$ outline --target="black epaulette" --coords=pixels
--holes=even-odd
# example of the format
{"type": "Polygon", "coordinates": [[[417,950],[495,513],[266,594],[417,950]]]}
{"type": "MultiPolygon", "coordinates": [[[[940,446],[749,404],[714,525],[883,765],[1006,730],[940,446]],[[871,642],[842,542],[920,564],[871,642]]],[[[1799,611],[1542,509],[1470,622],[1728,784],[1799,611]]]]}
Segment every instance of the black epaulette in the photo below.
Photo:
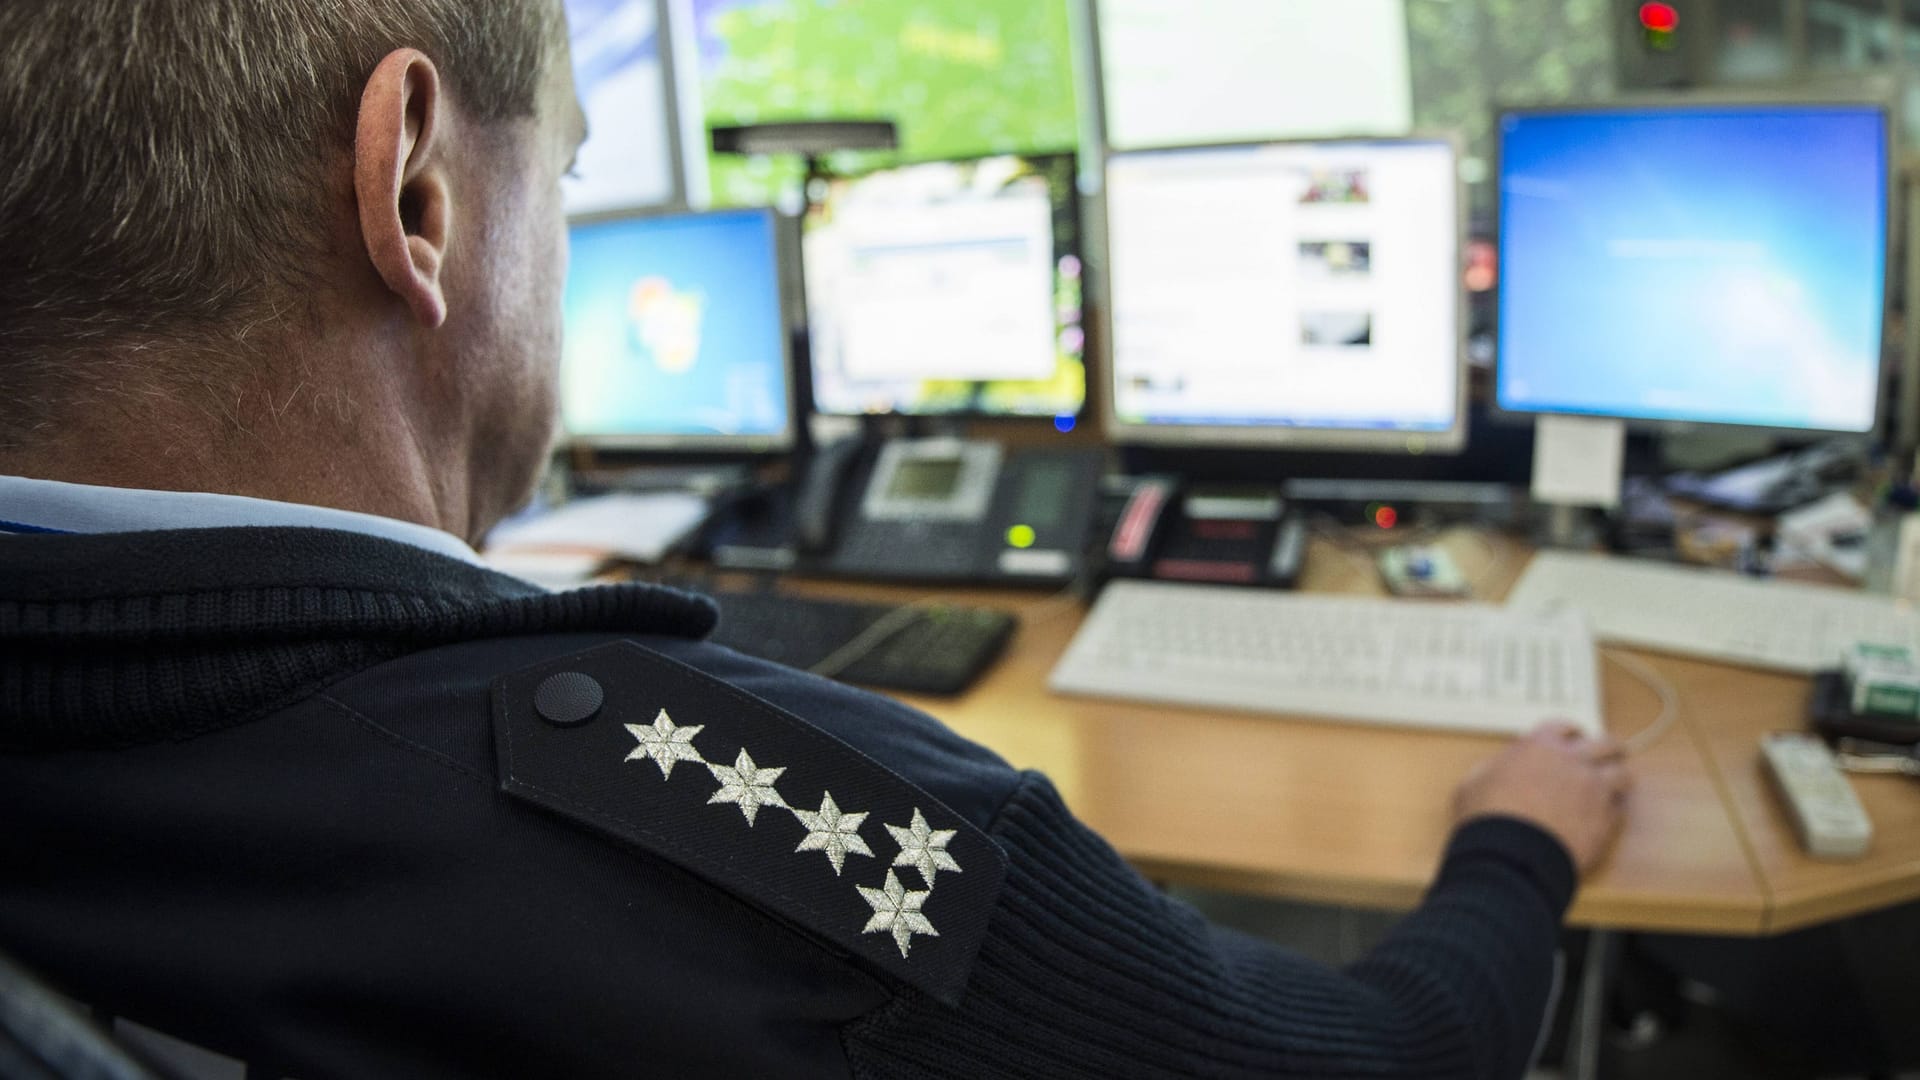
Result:
{"type": "Polygon", "coordinates": [[[910,782],[823,730],[719,680],[631,642],[620,642],[522,670],[494,683],[495,740],[502,791],[646,850],[827,941],[939,999],[958,1002],[1006,872],[1004,853],[984,833],[910,782]]]}

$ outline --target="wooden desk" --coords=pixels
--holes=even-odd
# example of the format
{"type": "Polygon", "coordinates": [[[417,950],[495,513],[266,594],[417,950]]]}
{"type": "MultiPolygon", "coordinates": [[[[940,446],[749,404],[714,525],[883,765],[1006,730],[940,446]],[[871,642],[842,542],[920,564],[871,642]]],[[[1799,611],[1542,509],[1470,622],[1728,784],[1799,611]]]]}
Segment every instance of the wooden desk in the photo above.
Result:
{"type": "Polygon", "coordinates": [[[1856,776],[1851,779],[1874,825],[1874,843],[1866,858],[1845,863],[1814,860],[1801,849],[1783,805],[1760,761],[1759,741],[1768,731],[1804,729],[1809,681],[1803,678],[1747,672],[1670,658],[1655,661],[1672,675],[1686,679],[1702,702],[1687,706],[1688,719],[1726,790],[1730,812],[1747,845],[1769,903],[1765,932],[1783,932],[1920,898],[1920,788],[1911,777],[1856,776]]]}
{"type": "MultiPolygon", "coordinates": [[[[1024,620],[1005,657],[972,692],[959,699],[906,698],[1021,767],[1049,773],[1073,810],[1134,864],[1158,880],[1257,894],[1392,910],[1414,907],[1431,878],[1451,826],[1451,792],[1469,769],[1501,746],[1496,738],[1364,727],[1054,696],[1044,683],[1084,614],[1073,602],[1010,591],[942,591],[941,597],[1014,609],[1024,620]]],[[[1683,720],[1633,762],[1638,781],[1625,831],[1608,862],[1584,886],[1570,917],[1577,924],[1646,930],[1757,934],[1770,928],[1767,898],[1703,744],[1686,721],[1693,712],[1745,700],[1752,676],[1706,665],[1678,667],[1657,661],[1683,695],[1683,720]]],[[[1472,577],[1485,578],[1490,595],[1502,596],[1524,565],[1526,551],[1505,542],[1450,535],[1447,544],[1472,577]]],[[[1632,735],[1660,713],[1657,695],[1614,664],[1603,670],[1607,723],[1618,736],[1632,735]]],[[[1342,549],[1316,541],[1302,586],[1315,591],[1378,592],[1371,564],[1342,549]]],[[[896,602],[928,595],[925,590],[800,581],[793,590],[896,602]]]]}

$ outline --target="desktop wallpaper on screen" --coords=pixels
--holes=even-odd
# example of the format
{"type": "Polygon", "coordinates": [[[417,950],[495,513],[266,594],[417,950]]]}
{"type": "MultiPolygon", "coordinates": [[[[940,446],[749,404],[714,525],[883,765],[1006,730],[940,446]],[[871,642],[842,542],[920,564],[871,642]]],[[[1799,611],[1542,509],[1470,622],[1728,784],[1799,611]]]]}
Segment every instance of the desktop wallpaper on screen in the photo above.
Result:
{"type": "Polygon", "coordinates": [[[778,437],[788,432],[789,413],[776,241],[772,215],[758,211],[732,211],[715,214],[636,218],[577,225],[571,229],[571,260],[564,304],[565,332],[561,393],[564,426],[571,435],[583,437],[778,437]]]}
{"type": "Polygon", "coordinates": [[[1857,432],[1873,428],[1884,309],[1887,154],[1882,114],[1869,107],[1724,107],[1508,116],[1502,119],[1499,398],[1505,409],[1857,432]]]}

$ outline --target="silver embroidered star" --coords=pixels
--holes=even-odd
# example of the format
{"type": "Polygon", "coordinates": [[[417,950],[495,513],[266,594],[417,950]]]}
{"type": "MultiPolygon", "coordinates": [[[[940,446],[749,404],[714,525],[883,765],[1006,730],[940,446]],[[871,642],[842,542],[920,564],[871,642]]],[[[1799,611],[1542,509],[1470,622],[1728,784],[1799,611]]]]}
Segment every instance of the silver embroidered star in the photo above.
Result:
{"type": "Polygon", "coordinates": [[[757,768],[746,750],[742,747],[733,767],[708,764],[709,772],[723,785],[709,800],[709,804],[732,803],[739,806],[750,826],[754,824],[758,809],[764,806],[787,807],[785,800],[772,786],[786,768],[780,767],[765,769],[757,768]]]}
{"type": "Polygon", "coordinates": [[[793,813],[809,831],[794,851],[825,851],[837,876],[841,873],[848,852],[870,856],[874,854],[858,831],[869,812],[844,813],[837,807],[830,793],[825,793],[819,812],[794,809],[793,813]]]}
{"type": "Polygon", "coordinates": [[[651,726],[634,724],[624,726],[638,741],[638,746],[631,751],[625,760],[650,759],[658,765],[664,778],[669,779],[674,765],[683,761],[704,764],[704,759],[692,743],[693,737],[703,730],[703,726],[679,727],[673,721],[663,708],[651,726]]]}
{"type": "Polygon", "coordinates": [[[932,887],[937,869],[961,873],[961,867],[945,849],[958,830],[931,830],[920,810],[915,808],[910,827],[904,828],[890,824],[885,826],[902,849],[891,865],[915,867],[928,887],[932,887]]]}
{"type": "Polygon", "coordinates": [[[891,932],[903,958],[908,957],[911,938],[914,934],[939,937],[938,932],[921,910],[932,891],[906,890],[893,871],[889,869],[882,890],[858,885],[858,891],[874,910],[862,933],[891,932]]]}

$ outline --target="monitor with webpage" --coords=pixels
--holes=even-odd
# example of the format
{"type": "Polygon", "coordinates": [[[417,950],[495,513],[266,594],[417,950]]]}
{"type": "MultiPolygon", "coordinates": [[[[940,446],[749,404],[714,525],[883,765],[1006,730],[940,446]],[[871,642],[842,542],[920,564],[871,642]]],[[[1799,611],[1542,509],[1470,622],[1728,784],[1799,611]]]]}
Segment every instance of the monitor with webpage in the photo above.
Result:
{"type": "Polygon", "coordinates": [[[1113,355],[1110,431],[1119,442],[1417,452],[1457,450],[1464,440],[1460,193],[1455,146],[1446,138],[1265,143],[1115,154],[1109,161],[1106,187],[1113,355]]]}
{"type": "Polygon", "coordinates": [[[808,211],[803,247],[815,409],[833,415],[885,414],[1073,417],[1086,398],[1075,158],[1066,155],[1014,155],[902,165],[826,182],[826,192],[808,211]]]}
{"type": "Polygon", "coordinates": [[[1708,104],[1672,103],[1508,112],[1499,119],[1500,260],[1497,388],[1500,407],[1513,412],[1588,415],[1667,423],[1706,423],[1812,433],[1866,433],[1875,430],[1886,294],[1890,164],[1887,111],[1877,104],[1708,104]]]}
{"type": "Polygon", "coordinates": [[[570,229],[571,261],[565,296],[561,392],[563,426],[571,438],[609,447],[677,451],[774,452],[792,447],[794,430],[788,336],[782,301],[778,223],[772,210],[751,209],[628,217],[577,223],[570,229]]]}

